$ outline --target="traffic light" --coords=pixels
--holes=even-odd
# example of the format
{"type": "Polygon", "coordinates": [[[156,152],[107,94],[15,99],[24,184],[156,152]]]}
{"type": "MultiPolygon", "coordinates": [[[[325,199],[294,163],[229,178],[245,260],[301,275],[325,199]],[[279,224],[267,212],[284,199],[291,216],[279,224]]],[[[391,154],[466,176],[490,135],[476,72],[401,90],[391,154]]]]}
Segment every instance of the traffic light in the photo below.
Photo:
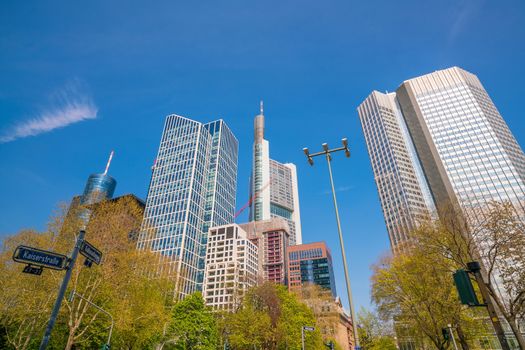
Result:
{"type": "Polygon", "coordinates": [[[450,330],[447,328],[442,328],[442,334],[445,341],[449,341],[450,339],[450,330]]]}
{"type": "Polygon", "coordinates": [[[460,269],[453,274],[453,278],[462,304],[470,306],[480,306],[480,305],[468,274],[465,270],[460,269]]]}

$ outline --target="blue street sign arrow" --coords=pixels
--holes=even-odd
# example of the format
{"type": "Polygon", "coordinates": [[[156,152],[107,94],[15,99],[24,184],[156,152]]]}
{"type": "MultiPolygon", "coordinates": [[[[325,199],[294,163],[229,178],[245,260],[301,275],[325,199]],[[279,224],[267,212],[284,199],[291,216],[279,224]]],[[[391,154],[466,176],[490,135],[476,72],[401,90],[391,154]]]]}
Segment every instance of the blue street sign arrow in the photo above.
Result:
{"type": "Polygon", "coordinates": [[[31,265],[40,266],[57,270],[61,270],[64,269],[67,262],[67,257],[64,255],[31,247],[20,245],[15,250],[13,256],[13,260],[17,262],[30,264],[31,265]]]}

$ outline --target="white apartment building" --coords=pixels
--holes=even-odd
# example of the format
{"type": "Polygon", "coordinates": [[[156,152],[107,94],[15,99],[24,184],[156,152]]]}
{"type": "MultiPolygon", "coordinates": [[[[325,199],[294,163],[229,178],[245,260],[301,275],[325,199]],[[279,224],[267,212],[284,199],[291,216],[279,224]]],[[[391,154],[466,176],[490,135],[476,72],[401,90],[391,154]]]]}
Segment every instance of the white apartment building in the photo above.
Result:
{"type": "Polygon", "coordinates": [[[246,232],[236,224],[229,224],[210,228],[208,234],[205,274],[204,273],[203,294],[206,304],[216,310],[235,311],[240,305],[247,290],[257,284],[258,264],[258,249],[256,245],[249,240],[246,232]]]}

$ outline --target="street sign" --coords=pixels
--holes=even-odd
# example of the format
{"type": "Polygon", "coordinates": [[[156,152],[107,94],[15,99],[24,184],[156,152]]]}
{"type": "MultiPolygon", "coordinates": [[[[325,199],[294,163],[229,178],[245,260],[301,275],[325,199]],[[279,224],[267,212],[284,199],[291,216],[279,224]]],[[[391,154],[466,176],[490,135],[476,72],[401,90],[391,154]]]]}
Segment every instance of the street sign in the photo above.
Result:
{"type": "Polygon", "coordinates": [[[102,256],[102,252],[93,246],[93,245],[86,241],[83,241],[83,242],[80,248],[80,253],[88,259],[96,263],[96,264],[100,264],[102,256]]]}
{"type": "Polygon", "coordinates": [[[20,245],[15,250],[13,256],[13,260],[17,262],[23,263],[27,263],[31,265],[39,266],[53,269],[60,270],[64,269],[67,262],[67,257],[64,255],[31,247],[20,245]]]}
{"type": "Polygon", "coordinates": [[[314,327],[304,326],[303,325],[303,329],[307,331],[314,331],[315,329],[314,327]]]}
{"type": "Polygon", "coordinates": [[[43,271],[43,267],[42,266],[38,266],[26,265],[23,271],[23,273],[25,273],[37,275],[41,275],[43,271]]]}

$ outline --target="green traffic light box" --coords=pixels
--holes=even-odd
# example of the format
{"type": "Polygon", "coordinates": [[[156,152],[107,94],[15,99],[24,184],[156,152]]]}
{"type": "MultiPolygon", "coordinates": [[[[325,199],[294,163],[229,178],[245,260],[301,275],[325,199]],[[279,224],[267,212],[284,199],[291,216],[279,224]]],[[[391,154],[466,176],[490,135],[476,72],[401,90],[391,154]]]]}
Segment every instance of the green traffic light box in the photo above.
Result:
{"type": "Polygon", "coordinates": [[[470,306],[481,306],[478,300],[472,284],[469,276],[467,271],[460,269],[453,274],[453,278],[460,298],[462,304],[470,306]]]}

